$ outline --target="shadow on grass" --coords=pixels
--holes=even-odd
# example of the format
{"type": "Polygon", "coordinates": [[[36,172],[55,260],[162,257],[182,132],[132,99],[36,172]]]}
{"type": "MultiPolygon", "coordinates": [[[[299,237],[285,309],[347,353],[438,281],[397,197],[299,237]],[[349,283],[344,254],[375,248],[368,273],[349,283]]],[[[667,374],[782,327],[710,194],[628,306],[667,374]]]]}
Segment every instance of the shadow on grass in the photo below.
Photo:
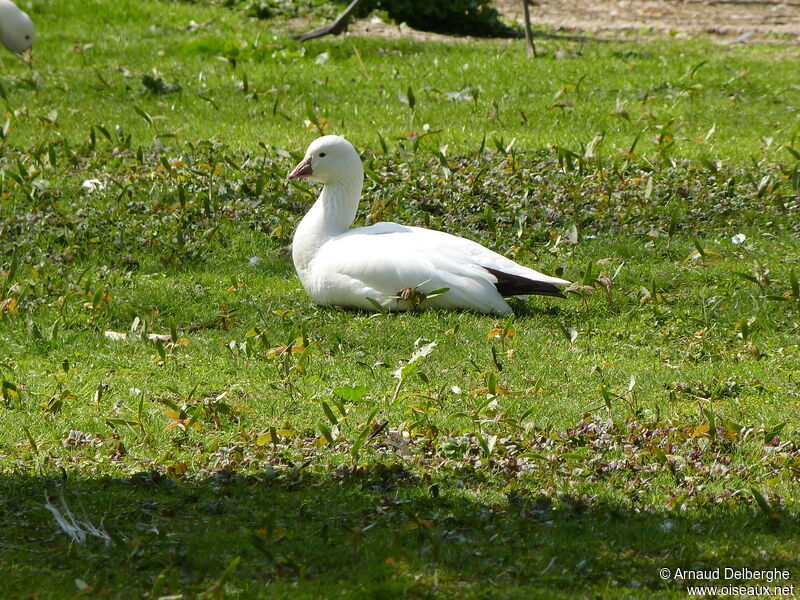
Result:
{"type": "Polygon", "coordinates": [[[638,512],[616,505],[592,505],[581,499],[562,497],[553,505],[547,498],[510,494],[491,504],[477,501],[469,484],[451,477],[435,483],[420,480],[400,468],[376,465],[367,473],[337,472],[322,477],[299,471],[278,474],[269,469],[250,476],[224,471],[203,478],[176,480],[153,472],[125,478],[85,478],[71,474],[62,479],[15,475],[0,475],[0,516],[6,532],[0,543],[0,562],[6,597],[64,598],[82,591],[117,598],[155,598],[176,593],[188,598],[208,589],[224,597],[466,598],[643,597],[685,597],[685,582],[665,581],[658,575],[661,568],[712,568],[788,569],[795,576],[800,570],[798,521],[786,518],[774,523],[747,508],[717,506],[704,512],[638,512]],[[86,531],[88,522],[109,535],[108,541],[90,534],[82,544],[69,539],[45,505],[46,497],[67,521],[86,531]]]}

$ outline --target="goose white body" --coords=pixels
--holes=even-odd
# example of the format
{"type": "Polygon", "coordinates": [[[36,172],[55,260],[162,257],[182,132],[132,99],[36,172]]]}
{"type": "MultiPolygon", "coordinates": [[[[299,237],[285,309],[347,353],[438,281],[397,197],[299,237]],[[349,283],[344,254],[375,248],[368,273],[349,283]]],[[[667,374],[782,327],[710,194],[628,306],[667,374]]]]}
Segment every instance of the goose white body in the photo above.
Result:
{"type": "Polygon", "coordinates": [[[324,184],[321,195],[299,224],[293,239],[293,259],[300,280],[313,301],[319,304],[375,310],[376,302],[385,310],[409,310],[413,302],[398,297],[403,290],[414,290],[418,300],[433,291],[447,288],[446,292],[422,301],[418,307],[465,309],[488,313],[507,314],[512,312],[501,291],[513,290],[505,295],[524,296],[530,294],[561,296],[556,286],[570,284],[566,280],[545,275],[515,262],[472,241],[439,231],[385,222],[366,227],[350,229],[355,217],[363,183],[363,167],[356,151],[346,140],[337,136],[324,136],[311,144],[304,159],[290,174],[290,178],[306,177],[324,184]]]}
{"type": "Polygon", "coordinates": [[[36,39],[35,29],[32,21],[28,15],[20,9],[10,0],[0,0],[0,43],[11,52],[18,55],[22,55],[26,51],[30,50],[36,39]]]}

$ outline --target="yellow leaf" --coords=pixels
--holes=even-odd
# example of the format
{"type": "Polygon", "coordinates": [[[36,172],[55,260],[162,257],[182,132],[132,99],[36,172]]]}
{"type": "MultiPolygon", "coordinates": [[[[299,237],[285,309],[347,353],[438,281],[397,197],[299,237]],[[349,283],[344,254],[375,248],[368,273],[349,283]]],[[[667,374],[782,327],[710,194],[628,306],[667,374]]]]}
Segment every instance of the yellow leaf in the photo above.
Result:
{"type": "MultiPolygon", "coordinates": [[[[504,328],[494,328],[489,331],[487,335],[487,339],[491,339],[499,337],[503,335],[504,328]]],[[[516,331],[510,328],[506,331],[505,336],[507,338],[512,339],[516,336],[516,331]]]]}
{"type": "Polygon", "coordinates": [[[271,443],[272,439],[271,434],[267,433],[257,437],[256,442],[257,445],[265,445],[271,443]]]}
{"type": "Polygon", "coordinates": [[[419,525],[430,531],[434,531],[435,527],[432,522],[429,521],[424,519],[418,519],[417,522],[419,525]]]}
{"type": "Polygon", "coordinates": [[[279,347],[270,348],[266,353],[267,358],[272,358],[279,355],[283,354],[287,350],[287,346],[281,346],[279,347]]]}
{"type": "Polygon", "coordinates": [[[12,297],[0,303],[0,312],[5,310],[11,314],[18,314],[18,304],[16,299],[12,297]]]}
{"type": "MultiPolygon", "coordinates": [[[[266,354],[267,358],[273,358],[277,356],[281,355],[287,351],[288,347],[286,346],[281,346],[267,350],[266,354]]],[[[291,353],[298,353],[303,351],[304,347],[296,345],[291,346],[291,353]]]]}
{"type": "MultiPolygon", "coordinates": [[[[469,392],[470,395],[489,394],[490,392],[489,387],[481,387],[473,390],[469,392]]],[[[495,395],[508,395],[509,391],[506,387],[499,385],[495,385],[495,395]]]]}
{"type": "Polygon", "coordinates": [[[180,411],[173,410],[171,409],[167,409],[166,411],[165,409],[165,414],[169,417],[173,419],[178,420],[181,418],[180,411]]]}
{"type": "Polygon", "coordinates": [[[692,438],[694,438],[709,434],[710,428],[708,424],[704,424],[699,426],[694,430],[692,434],[692,438]]]}

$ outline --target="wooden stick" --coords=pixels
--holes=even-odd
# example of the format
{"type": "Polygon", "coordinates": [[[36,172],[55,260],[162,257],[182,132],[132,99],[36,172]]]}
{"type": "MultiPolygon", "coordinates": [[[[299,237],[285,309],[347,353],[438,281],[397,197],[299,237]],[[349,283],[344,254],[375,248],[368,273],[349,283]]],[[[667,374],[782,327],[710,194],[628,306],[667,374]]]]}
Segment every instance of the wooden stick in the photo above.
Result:
{"type": "Polygon", "coordinates": [[[527,52],[529,57],[536,57],[537,55],[536,49],[533,38],[529,10],[528,0],[522,0],[523,9],[525,33],[527,45],[527,52]]]}
{"type": "Polygon", "coordinates": [[[345,10],[336,18],[334,22],[329,25],[318,28],[304,33],[291,36],[293,39],[297,39],[301,41],[305,41],[331,34],[335,35],[341,33],[346,32],[349,23],[350,17],[355,11],[365,0],[352,0],[345,10]]]}

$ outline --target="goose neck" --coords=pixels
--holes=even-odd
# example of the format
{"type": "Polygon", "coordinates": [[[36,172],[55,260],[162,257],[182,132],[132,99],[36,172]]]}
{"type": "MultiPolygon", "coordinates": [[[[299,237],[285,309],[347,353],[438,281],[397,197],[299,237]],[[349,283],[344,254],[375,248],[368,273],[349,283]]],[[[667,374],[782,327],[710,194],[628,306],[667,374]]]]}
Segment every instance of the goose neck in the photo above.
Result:
{"type": "Polygon", "coordinates": [[[331,236],[340,234],[349,229],[355,219],[363,184],[363,178],[353,178],[330,182],[325,185],[316,204],[321,210],[321,217],[326,233],[331,236]]]}
{"type": "Polygon", "coordinates": [[[325,185],[319,197],[297,227],[293,240],[292,250],[295,266],[302,279],[308,275],[309,265],[320,249],[326,242],[346,232],[354,221],[363,184],[363,174],[358,179],[354,177],[348,180],[330,182],[325,185]]]}

